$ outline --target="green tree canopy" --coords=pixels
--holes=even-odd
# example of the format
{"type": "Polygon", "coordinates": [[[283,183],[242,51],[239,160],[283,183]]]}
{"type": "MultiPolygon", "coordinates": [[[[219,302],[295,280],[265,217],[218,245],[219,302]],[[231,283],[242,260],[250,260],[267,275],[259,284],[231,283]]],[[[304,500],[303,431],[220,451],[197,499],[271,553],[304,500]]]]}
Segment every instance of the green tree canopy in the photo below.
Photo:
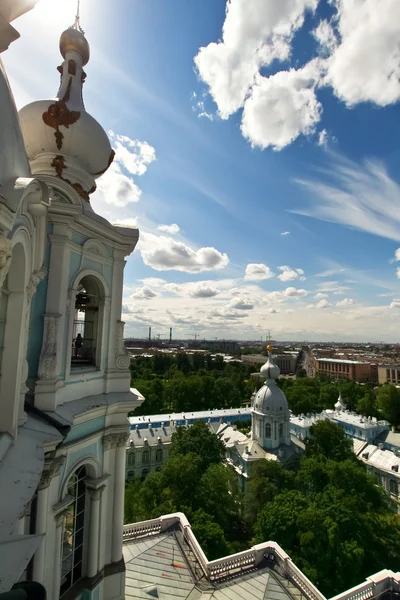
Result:
{"type": "Polygon", "coordinates": [[[339,426],[328,420],[322,420],[311,426],[310,431],[312,437],[306,440],[306,456],[320,455],[328,459],[339,460],[354,459],[353,444],[351,439],[346,438],[344,430],[339,426]]]}
{"type": "Polygon", "coordinates": [[[197,454],[201,460],[202,471],[204,471],[212,464],[219,464],[222,460],[225,454],[225,448],[223,443],[215,434],[211,432],[206,423],[202,421],[196,421],[190,428],[179,427],[172,437],[172,442],[171,457],[175,454],[184,455],[190,453],[197,454]]]}
{"type": "Polygon", "coordinates": [[[385,419],[395,426],[400,425],[400,391],[394,385],[386,384],[378,389],[377,400],[378,406],[382,413],[385,419]]]}

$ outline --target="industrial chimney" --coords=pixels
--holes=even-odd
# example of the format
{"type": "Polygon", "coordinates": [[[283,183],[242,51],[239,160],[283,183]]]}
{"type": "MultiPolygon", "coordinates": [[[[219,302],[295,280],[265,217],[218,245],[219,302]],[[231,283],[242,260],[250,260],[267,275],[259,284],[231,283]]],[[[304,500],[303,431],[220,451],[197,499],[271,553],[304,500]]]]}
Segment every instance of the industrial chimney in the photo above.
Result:
{"type": "Polygon", "coordinates": [[[169,341],[171,344],[172,340],[172,327],[170,327],[170,332],[169,341]]]}
{"type": "Polygon", "coordinates": [[[149,341],[151,341],[151,326],[149,326],[149,341]]]}

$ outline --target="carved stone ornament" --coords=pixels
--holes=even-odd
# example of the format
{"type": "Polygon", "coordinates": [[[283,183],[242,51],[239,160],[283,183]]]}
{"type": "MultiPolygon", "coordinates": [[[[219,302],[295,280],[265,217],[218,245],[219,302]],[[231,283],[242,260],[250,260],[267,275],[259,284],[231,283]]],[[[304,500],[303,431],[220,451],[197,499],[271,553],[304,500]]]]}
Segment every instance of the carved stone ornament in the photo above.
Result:
{"type": "Polygon", "coordinates": [[[38,369],[39,378],[43,380],[50,380],[56,378],[57,340],[57,335],[58,321],[61,315],[44,315],[44,332],[42,350],[39,365],[39,371],[38,369]]]}
{"type": "Polygon", "coordinates": [[[8,273],[10,268],[12,255],[12,245],[11,241],[4,236],[5,235],[0,234],[0,289],[2,288],[3,284],[8,273]]]}
{"type": "Polygon", "coordinates": [[[39,489],[45,488],[49,486],[53,477],[55,477],[59,474],[61,469],[65,462],[67,456],[63,455],[55,458],[48,466],[43,472],[39,484],[39,489]]]}
{"type": "Polygon", "coordinates": [[[66,103],[69,99],[72,82],[72,77],[71,77],[64,97],[49,106],[47,111],[43,113],[42,118],[45,124],[55,130],[55,134],[57,148],[61,150],[64,137],[63,133],[58,129],[62,126],[68,128],[79,120],[81,113],[78,111],[70,111],[66,103]]]}
{"type": "Polygon", "coordinates": [[[127,441],[129,433],[122,433],[124,434],[118,433],[120,434],[108,434],[103,437],[103,444],[104,450],[107,450],[121,446],[126,446],[127,441]]]}
{"type": "Polygon", "coordinates": [[[117,321],[116,334],[116,355],[115,353],[116,360],[116,365],[118,369],[124,370],[128,369],[130,362],[130,357],[124,343],[124,327],[125,323],[122,321],[117,321]]]}

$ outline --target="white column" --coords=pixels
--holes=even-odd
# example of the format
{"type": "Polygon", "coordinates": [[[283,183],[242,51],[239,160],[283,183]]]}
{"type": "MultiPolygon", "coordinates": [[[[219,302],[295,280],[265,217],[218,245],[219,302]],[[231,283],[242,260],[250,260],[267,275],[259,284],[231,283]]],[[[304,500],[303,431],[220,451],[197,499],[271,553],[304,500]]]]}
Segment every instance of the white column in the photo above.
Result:
{"type": "Polygon", "coordinates": [[[99,489],[94,489],[87,486],[91,501],[90,504],[90,514],[89,537],[89,552],[87,573],[88,577],[93,577],[98,573],[99,567],[99,542],[100,520],[99,521],[100,513],[100,499],[104,486],[99,489]]]}
{"type": "MultiPolygon", "coordinates": [[[[45,477],[39,486],[37,496],[36,521],[36,534],[45,534],[47,530],[48,501],[50,478],[45,477]]],[[[43,584],[44,583],[45,565],[45,558],[46,538],[45,536],[34,555],[33,568],[33,580],[43,584]]]]}
{"type": "Polygon", "coordinates": [[[61,572],[62,548],[63,527],[64,521],[64,512],[55,515],[56,526],[55,539],[54,554],[53,585],[53,589],[52,600],[58,600],[60,594],[61,572]]]}
{"type": "Polygon", "coordinates": [[[124,509],[125,475],[126,441],[127,434],[118,436],[117,445],[115,453],[114,484],[113,528],[112,535],[112,547],[111,562],[119,562],[122,557],[123,531],[124,509]]]}

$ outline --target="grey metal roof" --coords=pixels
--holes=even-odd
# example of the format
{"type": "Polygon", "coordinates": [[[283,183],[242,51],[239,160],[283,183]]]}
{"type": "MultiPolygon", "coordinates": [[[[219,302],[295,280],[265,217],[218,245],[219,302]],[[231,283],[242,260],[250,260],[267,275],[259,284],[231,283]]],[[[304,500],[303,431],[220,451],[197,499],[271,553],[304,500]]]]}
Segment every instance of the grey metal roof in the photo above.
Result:
{"type": "Polygon", "coordinates": [[[126,566],[125,598],[129,600],[158,598],[164,600],[291,600],[302,597],[299,590],[290,582],[268,568],[256,569],[222,582],[215,583],[209,582],[203,578],[196,583],[194,572],[198,572],[193,558],[186,555],[184,547],[178,542],[175,531],[130,541],[124,544],[123,550],[126,566]]]}

